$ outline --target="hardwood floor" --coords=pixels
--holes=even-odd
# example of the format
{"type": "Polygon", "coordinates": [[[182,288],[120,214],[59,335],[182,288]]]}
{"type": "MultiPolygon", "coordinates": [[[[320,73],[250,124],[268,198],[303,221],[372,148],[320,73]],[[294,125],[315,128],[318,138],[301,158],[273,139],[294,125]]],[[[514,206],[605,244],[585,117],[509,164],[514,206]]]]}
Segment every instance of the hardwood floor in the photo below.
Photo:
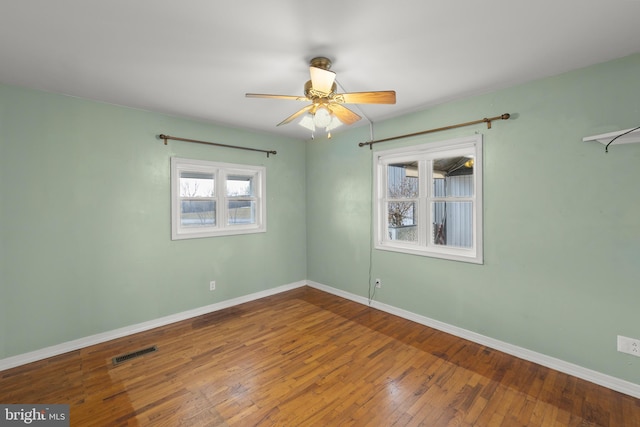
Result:
{"type": "Polygon", "coordinates": [[[0,403],[67,403],[71,405],[71,426],[338,426],[640,426],[640,400],[426,327],[308,287],[298,289],[178,323],[0,372],[0,403]],[[112,366],[112,357],[156,344],[158,351],[112,366]]]}

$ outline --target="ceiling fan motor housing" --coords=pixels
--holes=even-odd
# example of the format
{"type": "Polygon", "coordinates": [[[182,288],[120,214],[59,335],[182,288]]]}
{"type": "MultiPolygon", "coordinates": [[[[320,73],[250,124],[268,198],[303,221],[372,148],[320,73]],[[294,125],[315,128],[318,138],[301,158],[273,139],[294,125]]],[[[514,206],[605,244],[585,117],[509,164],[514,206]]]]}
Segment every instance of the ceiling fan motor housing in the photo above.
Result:
{"type": "Polygon", "coordinates": [[[309,99],[314,101],[319,98],[330,98],[334,94],[335,94],[337,90],[337,86],[335,82],[332,85],[330,93],[326,94],[322,92],[315,90],[313,87],[312,81],[308,80],[305,84],[304,89],[304,95],[309,99]]]}
{"type": "Polygon", "coordinates": [[[325,57],[316,57],[310,60],[310,66],[326,70],[329,70],[332,64],[331,60],[325,57]]]}

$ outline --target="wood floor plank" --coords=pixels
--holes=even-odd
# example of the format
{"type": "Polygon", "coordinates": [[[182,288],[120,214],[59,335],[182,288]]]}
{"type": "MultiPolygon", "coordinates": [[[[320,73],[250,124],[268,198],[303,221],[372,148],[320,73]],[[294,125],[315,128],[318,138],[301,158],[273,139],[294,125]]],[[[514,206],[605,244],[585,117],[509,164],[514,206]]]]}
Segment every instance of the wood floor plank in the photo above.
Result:
{"type": "Polygon", "coordinates": [[[71,405],[71,426],[360,426],[364,425],[381,426],[603,426],[640,427],[640,400],[371,308],[308,287],[304,287],[256,301],[0,372],[0,403],[66,403],[71,405]],[[156,344],[158,350],[113,367],[112,357],[156,344]]]}

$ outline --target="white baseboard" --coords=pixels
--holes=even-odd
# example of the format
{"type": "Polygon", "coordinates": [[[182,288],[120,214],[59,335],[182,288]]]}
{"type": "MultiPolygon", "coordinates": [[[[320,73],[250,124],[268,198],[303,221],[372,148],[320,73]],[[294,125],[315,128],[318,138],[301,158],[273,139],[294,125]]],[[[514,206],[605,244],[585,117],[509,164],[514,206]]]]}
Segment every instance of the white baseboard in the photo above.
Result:
{"type": "Polygon", "coordinates": [[[588,381],[640,399],[640,385],[614,377],[552,357],[479,334],[389,305],[375,301],[370,302],[367,298],[312,281],[300,281],[294,283],[205,306],[153,320],[78,339],[0,360],[0,371],[8,369],[101,343],[213,312],[290,290],[307,285],[317,289],[415,322],[494,349],[588,381]]]}
{"type": "Polygon", "coordinates": [[[106,332],[97,334],[22,354],[0,360],[0,371],[30,363],[108,341],[170,324],[227,308],[297,288],[306,285],[306,280],[290,284],[232,299],[171,315],[106,332]]]}
{"type": "Polygon", "coordinates": [[[423,316],[389,305],[375,301],[370,304],[368,299],[363,297],[312,281],[306,281],[307,285],[322,291],[369,306],[412,321],[491,348],[511,355],[588,381],[636,398],[640,398],[640,385],[608,375],[549,356],[482,335],[471,331],[423,316]]]}

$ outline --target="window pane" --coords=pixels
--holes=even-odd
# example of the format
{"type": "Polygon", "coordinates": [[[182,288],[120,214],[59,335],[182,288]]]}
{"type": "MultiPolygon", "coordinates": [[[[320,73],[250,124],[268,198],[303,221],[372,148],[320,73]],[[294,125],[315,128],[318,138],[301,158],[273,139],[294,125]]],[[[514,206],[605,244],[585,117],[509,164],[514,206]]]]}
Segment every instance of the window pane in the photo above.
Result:
{"type": "Polygon", "coordinates": [[[403,163],[389,164],[387,169],[388,197],[394,199],[399,199],[414,198],[418,196],[418,169],[417,162],[405,162],[403,163]]]}
{"type": "Polygon", "coordinates": [[[473,248],[473,206],[471,202],[464,202],[436,202],[432,203],[433,232],[433,243],[439,245],[466,248],[473,248]]]}
{"type": "Polygon", "coordinates": [[[184,200],[186,199],[181,200],[181,206],[180,223],[182,227],[208,227],[215,226],[216,210],[216,202],[213,200],[191,199],[184,200]]]}
{"type": "Polygon", "coordinates": [[[215,193],[214,175],[210,173],[186,172],[182,171],[180,174],[179,186],[180,184],[180,197],[183,198],[214,197],[215,193]]]}
{"type": "Polygon", "coordinates": [[[227,197],[251,196],[254,195],[253,186],[254,176],[228,175],[226,182],[226,189],[227,197]]]}
{"type": "Polygon", "coordinates": [[[390,240],[417,241],[417,215],[415,202],[390,202],[387,206],[387,210],[389,237],[390,240]]]}
{"type": "Polygon", "coordinates": [[[474,158],[470,156],[453,157],[437,159],[433,161],[433,197],[468,197],[473,196],[474,172],[474,158]]]}
{"type": "Polygon", "coordinates": [[[232,200],[228,202],[228,225],[239,224],[256,224],[256,201],[236,200],[232,200]]]}

